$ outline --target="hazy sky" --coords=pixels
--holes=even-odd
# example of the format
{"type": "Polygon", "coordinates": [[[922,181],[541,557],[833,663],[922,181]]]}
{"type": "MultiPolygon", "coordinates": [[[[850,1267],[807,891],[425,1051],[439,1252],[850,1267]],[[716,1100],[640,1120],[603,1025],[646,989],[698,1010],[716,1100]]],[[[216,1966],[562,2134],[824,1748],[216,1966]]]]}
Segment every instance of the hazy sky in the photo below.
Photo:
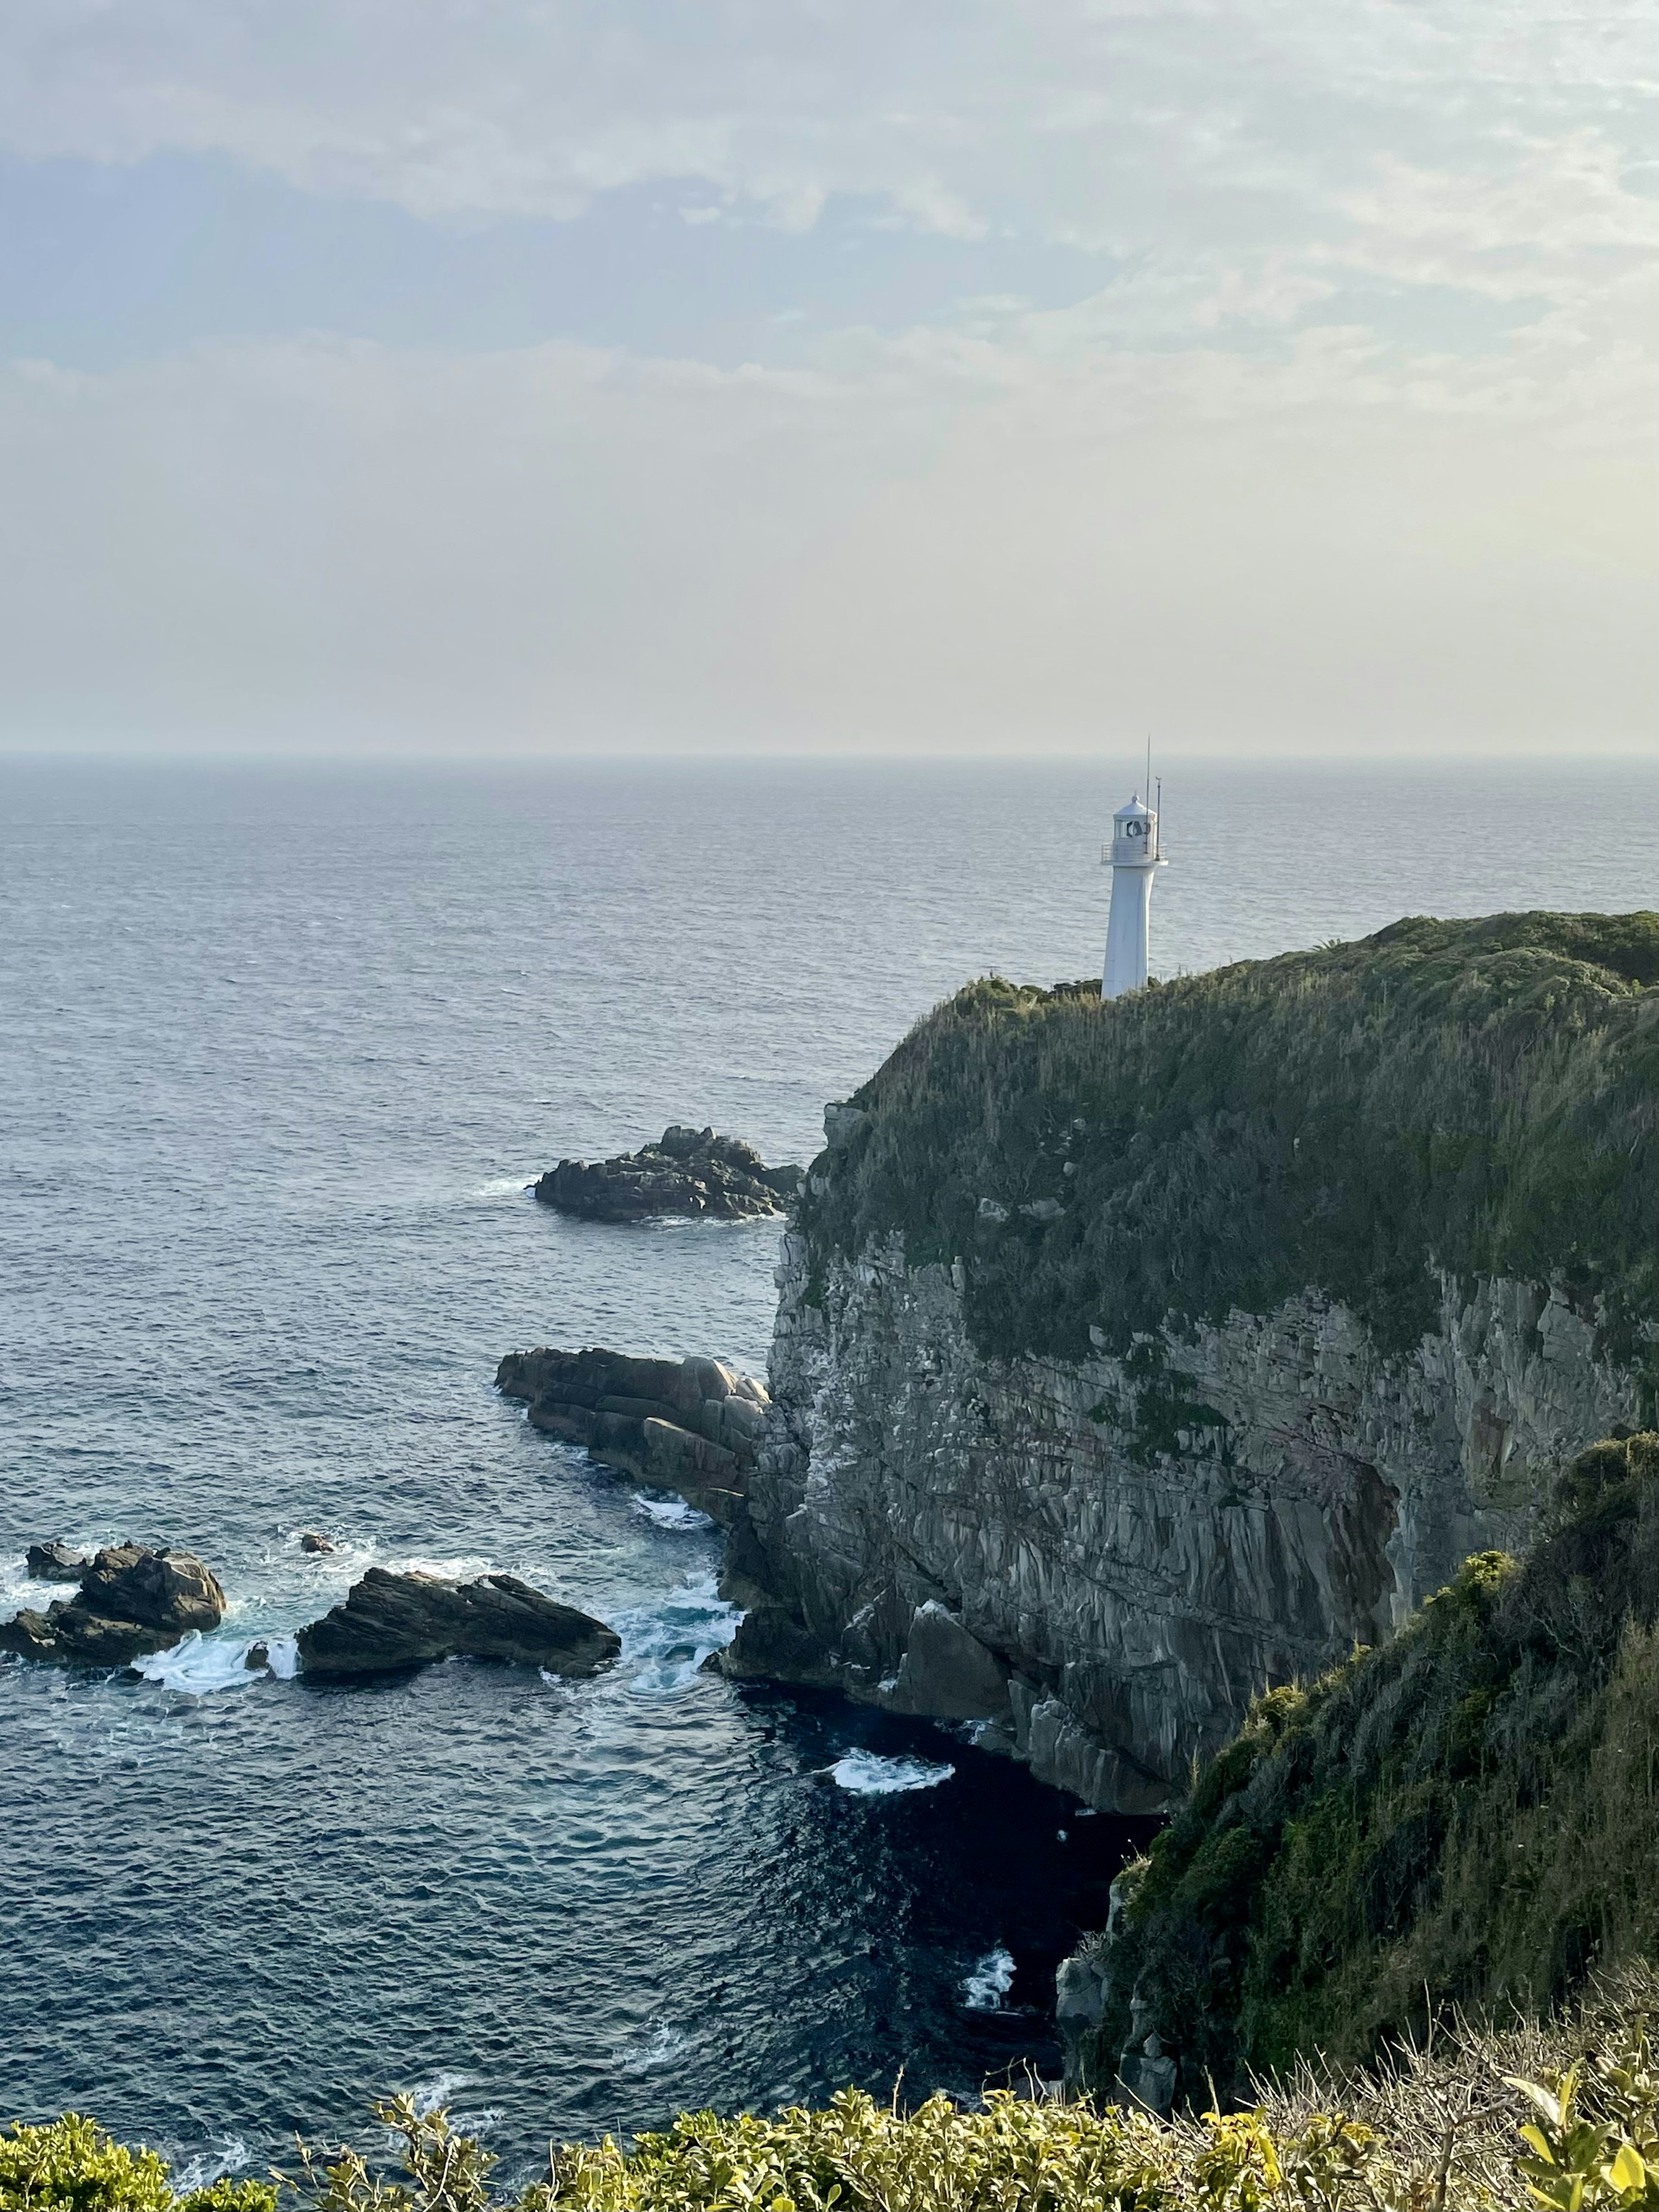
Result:
{"type": "Polygon", "coordinates": [[[22,0],[0,19],[0,744],[220,748],[1074,750],[1146,729],[1193,750],[1626,750],[1650,742],[1655,679],[1653,351],[1659,187],[1650,7],[1571,0],[22,0]]]}

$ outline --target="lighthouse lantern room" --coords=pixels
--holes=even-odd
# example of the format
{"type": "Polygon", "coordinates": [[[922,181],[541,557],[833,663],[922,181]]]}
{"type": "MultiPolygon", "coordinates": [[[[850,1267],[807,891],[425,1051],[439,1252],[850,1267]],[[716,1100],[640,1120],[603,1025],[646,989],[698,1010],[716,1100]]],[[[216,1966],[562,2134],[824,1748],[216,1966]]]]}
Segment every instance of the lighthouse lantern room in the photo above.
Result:
{"type": "Polygon", "coordinates": [[[1159,850],[1158,812],[1145,805],[1137,793],[1113,816],[1114,833],[1110,845],[1103,848],[1102,859],[1113,871],[1102,995],[1107,1000],[1145,986],[1148,978],[1150,906],[1154,871],[1165,863],[1159,850]]]}

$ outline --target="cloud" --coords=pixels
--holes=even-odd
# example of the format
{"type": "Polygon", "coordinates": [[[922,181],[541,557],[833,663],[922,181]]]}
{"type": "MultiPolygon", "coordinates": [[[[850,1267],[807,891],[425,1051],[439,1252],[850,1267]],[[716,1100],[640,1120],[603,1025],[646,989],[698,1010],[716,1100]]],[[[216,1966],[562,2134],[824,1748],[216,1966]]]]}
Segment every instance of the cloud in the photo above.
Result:
{"type": "MultiPolygon", "coordinates": [[[[489,356],[416,355],[319,342],[222,349],[98,377],[15,369],[0,391],[0,556],[15,582],[0,610],[8,741],[485,749],[665,744],[1055,749],[1152,720],[1191,744],[1352,749],[1644,743],[1653,674],[1645,483],[1628,440],[1583,453],[1575,423],[1592,394],[1563,388],[1547,360],[1494,381],[1491,365],[1392,363],[1361,332],[1312,334],[1279,361],[1073,351],[1065,358],[920,335],[814,372],[720,371],[562,346],[489,356]]],[[[1636,416],[1630,366],[1601,373],[1609,421],[1636,416]]]]}
{"type": "Polygon", "coordinates": [[[1121,253],[1157,239],[1172,246],[1322,236],[1369,222],[1379,163],[1401,161],[1431,175],[1517,181],[1519,198],[1492,197],[1489,215],[1509,241],[1532,220],[1523,189],[1534,155],[1579,132],[1639,158],[1646,120],[1630,88],[1643,82],[1645,11],[1630,0],[1593,9],[1462,0],[1367,0],[1335,12],[1307,0],[1162,0],[1157,7],[1074,0],[846,0],[831,10],[811,0],[475,0],[464,9],[431,0],[12,0],[0,89],[0,143],[24,155],[73,155],[119,163],[166,149],[227,154],[313,191],[382,197],[427,216],[573,215],[598,194],[652,180],[688,180],[798,227],[836,193],[882,198],[894,220],[963,236],[1000,224],[1121,253]]]}
{"type": "MultiPolygon", "coordinates": [[[[1212,744],[1524,746],[1643,742],[1651,678],[1649,393],[1656,232],[1643,6],[1532,0],[12,0],[0,49],[0,150],[23,162],[174,163],[181,270],[202,267],[185,177],[259,174],[295,204],[382,206],[411,291],[446,252],[458,313],[441,344],[366,343],[246,318],[106,355],[99,374],[15,363],[0,384],[0,550],[16,583],[0,609],[4,738],[386,744],[1076,744],[1119,714],[1212,744]],[[557,343],[487,339],[476,285],[495,270],[527,299],[587,288],[614,319],[570,317],[557,343]],[[459,259],[525,223],[590,243],[589,257],[459,259]],[[640,241],[662,215],[639,301],[609,282],[610,240],[640,241]]],[[[261,204],[278,276],[292,238],[323,263],[328,241],[261,204]]]]}

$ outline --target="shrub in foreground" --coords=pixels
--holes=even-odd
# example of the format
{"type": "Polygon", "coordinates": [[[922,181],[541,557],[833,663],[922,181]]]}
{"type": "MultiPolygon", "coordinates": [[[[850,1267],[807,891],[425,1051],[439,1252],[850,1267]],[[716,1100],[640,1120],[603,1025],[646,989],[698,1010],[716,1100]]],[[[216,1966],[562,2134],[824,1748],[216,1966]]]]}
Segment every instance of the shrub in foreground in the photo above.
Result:
{"type": "MultiPolygon", "coordinates": [[[[403,2098],[377,2108],[376,2117],[403,2139],[402,2179],[380,2173],[357,2151],[301,2155],[301,2173],[283,2184],[307,2212],[1432,2212],[1443,2207],[1659,2212],[1655,2072],[1644,2021],[1655,1994],[1650,1978],[1601,1994],[1569,2021],[1490,2036],[1462,2030],[1369,2074],[1319,2079],[1306,2071],[1241,2112],[1164,2124],[1137,2111],[1027,2100],[999,2091],[969,2111],[939,2094],[908,2112],[848,2090],[818,2110],[792,2108],[775,2116],[688,2114],[624,2149],[614,2142],[551,2150],[545,2172],[512,2195],[490,2191],[491,2154],[403,2098]]],[[[18,2128],[0,2142],[0,2212],[272,2212],[276,2192],[260,2183],[227,2184],[173,2198],[161,2160],[113,2145],[89,2121],[71,2115],[46,2128],[18,2128]]]]}

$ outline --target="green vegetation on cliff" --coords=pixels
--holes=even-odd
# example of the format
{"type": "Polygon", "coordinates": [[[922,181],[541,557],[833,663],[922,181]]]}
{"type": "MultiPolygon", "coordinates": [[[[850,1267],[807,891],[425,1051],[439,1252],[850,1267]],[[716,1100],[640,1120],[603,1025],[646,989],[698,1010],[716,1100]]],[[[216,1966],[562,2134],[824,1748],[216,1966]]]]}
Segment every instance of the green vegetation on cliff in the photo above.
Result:
{"type": "Polygon", "coordinates": [[[1311,2056],[1360,2061],[1451,2004],[1538,2012],[1619,1962],[1659,1955],[1659,1437],[1651,1433],[1591,1447],[1561,1477],[1554,1526],[1522,1564],[1498,1553],[1480,1553],[1383,1648],[1360,1652],[1309,1687],[1282,1686],[1260,1698],[1237,1738],[1196,1776],[1189,1798],[1121,1886],[1116,1925],[1092,1953],[1107,1991],[1104,2014],[1084,2055],[1088,2079],[1109,2084],[1125,2045],[1154,2032],[1179,2058],[1189,2098],[1311,2056]]]}
{"type": "MultiPolygon", "coordinates": [[[[1654,1991],[1632,1983],[1568,2019],[1489,2037],[1462,2033],[1368,2078],[1304,2079],[1235,2115],[1163,2124],[1139,2112],[1024,2100],[1002,2090],[969,2111],[939,2094],[908,2111],[848,2090],[817,2112],[792,2107],[774,2116],[689,2114],[633,2143],[550,2148],[545,2174],[509,2197],[490,2191],[491,2154],[404,2098],[377,2108],[376,2118],[404,2141],[403,2179],[394,2179],[347,2148],[331,2160],[307,2154],[290,2191],[301,2212],[1437,2212],[1448,2206],[1516,2212],[1541,2205],[1569,2212],[1659,2212],[1655,2069],[1643,2018],[1654,1991]]],[[[86,2119],[72,2117],[0,2137],[0,2212],[269,2212],[274,2192],[258,2184],[228,2185],[173,2200],[159,2160],[113,2145],[86,2119]]]]}
{"type": "Polygon", "coordinates": [[[868,1118],[817,1164],[800,1223],[819,1248],[855,1254],[869,1238],[900,1232],[912,1262],[965,1261],[967,1323],[983,1352],[1085,1357],[1092,1324],[1118,1353],[1163,1325],[1268,1310],[1311,1286],[1358,1310],[1388,1349],[1409,1349],[1439,1318],[1435,1269],[1560,1284],[1616,1359],[1651,1370],[1659,1030],[1659,915],[1521,915],[1472,921],[1405,920],[1367,939],[1183,978],[1103,1005],[1093,985],[1042,991],[988,979],[967,988],[918,1026],[853,1101],[868,1118]]]}

